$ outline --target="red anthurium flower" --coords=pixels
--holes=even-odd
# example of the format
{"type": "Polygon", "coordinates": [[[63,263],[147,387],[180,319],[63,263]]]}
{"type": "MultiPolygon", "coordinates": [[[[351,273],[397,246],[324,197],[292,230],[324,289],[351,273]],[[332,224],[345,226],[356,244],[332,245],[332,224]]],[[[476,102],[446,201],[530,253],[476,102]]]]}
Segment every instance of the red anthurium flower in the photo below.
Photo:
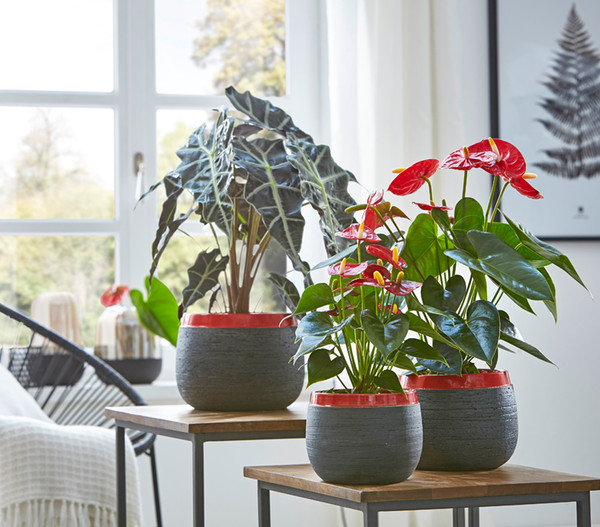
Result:
{"type": "Polygon", "coordinates": [[[355,276],[360,274],[367,269],[369,264],[366,262],[360,264],[348,263],[344,261],[331,265],[328,269],[328,275],[340,275],[344,277],[355,276]]]}
{"type": "Polygon", "coordinates": [[[383,199],[384,190],[377,190],[379,191],[374,191],[368,196],[366,208],[363,215],[362,222],[365,226],[374,230],[383,225],[383,223],[376,211],[376,208],[385,219],[387,211],[390,207],[389,202],[384,202],[383,199]]]}
{"type": "Polygon", "coordinates": [[[411,194],[418,190],[425,182],[427,178],[431,177],[437,170],[439,166],[439,161],[435,159],[427,159],[414,164],[399,173],[389,186],[388,190],[394,194],[403,196],[411,194]]]}
{"type": "Polygon", "coordinates": [[[355,279],[348,283],[348,287],[352,287],[352,288],[364,286],[373,286],[380,287],[380,285],[378,281],[374,278],[357,278],[359,279],[355,279]]]}
{"type": "Polygon", "coordinates": [[[482,168],[489,173],[499,176],[506,180],[516,177],[520,177],[526,172],[526,163],[520,151],[513,145],[503,140],[491,139],[481,141],[468,147],[468,149],[471,155],[486,152],[491,152],[495,154],[495,158],[488,164],[482,165],[482,168]]]}
{"type": "Polygon", "coordinates": [[[101,297],[101,302],[104,307],[109,307],[120,304],[122,301],[124,296],[129,293],[129,287],[125,285],[113,285],[106,290],[101,297]]]}
{"type": "Polygon", "coordinates": [[[391,282],[383,287],[385,290],[397,296],[405,296],[409,294],[423,284],[407,280],[403,280],[399,283],[391,282]]]}
{"type": "Polygon", "coordinates": [[[489,151],[471,152],[469,147],[464,147],[449,154],[442,162],[440,166],[442,168],[454,169],[463,171],[472,169],[473,168],[481,168],[494,162],[496,158],[496,156],[493,152],[489,151]]]}
{"type": "Polygon", "coordinates": [[[381,259],[391,264],[398,269],[406,268],[407,266],[406,262],[398,256],[397,247],[395,251],[394,251],[380,245],[370,245],[366,247],[367,253],[371,255],[381,259]]]}
{"type": "Polygon", "coordinates": [[[508,183],[520,193],[532,199],[542,199],[543,197],[540,192],[527,182],[526,179],[531,179],[536,176],[527,173],[520,177],[511,178],[508,183]]]}
{"type": "Polygon", "coordinates": [[[382,241],[373,230],[369,227],[364,224],[352,224],[342,232],[336,233],[336,236],[354,240],[358,240],[372,242],[377,242],[382,241]]]}
{"type": "Polygon", "coordinates": [[[437,206],[433,204],[431,204],[412,202],[416,205],[422,210],[426,211],[430,211],[434,209],[442,210],[447,211],[452,209],[451,207],[443,206],[437,206]]]}
{"type": "Polygon", "coordinates": [[[363,274],[363,278],[370,278],[368,279],[374,278],[375,271],[378,271],[384,279],[390,279],[391,275],[390,271],[385,267],[381,265],[375,264],[370,264],[365,270],[363,274]]]}

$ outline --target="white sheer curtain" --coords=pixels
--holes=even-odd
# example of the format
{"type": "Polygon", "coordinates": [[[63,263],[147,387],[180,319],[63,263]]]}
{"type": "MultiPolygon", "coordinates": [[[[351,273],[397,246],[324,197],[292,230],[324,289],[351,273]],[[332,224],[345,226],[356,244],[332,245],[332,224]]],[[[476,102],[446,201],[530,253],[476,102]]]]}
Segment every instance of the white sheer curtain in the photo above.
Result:
{"type": "MultiPolygon", "coordinates": [[[[354,172],[364,189],[363,198],[373,188],[387,188],[392,178],[391,170],[427,158],[441,158],[452,150],[486,137],[488,133],[488,107],[486,3],[480,0],[326,0],[327,61],[326,74],[329,118],[327,140],[338,163],[354,172]]],[[[416,512],[380,514],[380,526],[436,527],[451,525],[450,511],[422,511],[416,512]]],[[[436,194],[454,202],[460,197],[460,184],[450,176],[433,179],[436,194]]],[[[354,511],[344,511],[339,518],[339,527],[362,526],[362,516],[354,511]]],[[[429,201],[425,189],[401,201],[393,195],[393,202],[408,212],[412,201],[429,201]]],[[[488,514],[482,510],[482,520],[492,526],[488,514]]],[[[486,192],[490,181],[481,180],[481,189],[486,192]]]]}
{"type": "MultiPolygon", "coordinates": [[[[373,188],[386,188],[392,178],[391,170],[430,157],[440,158],[460,146],[478,141],[488,134],[488,111],[486,3],[479,0],[326,0],[327,31],[327,68],[329,124],[329,141],[335,156],[341,165],[353,171],[367,192],[373,188]]],[[[433,179],[437,194],[453,201],[459,196],[459,185],[442,177],[433,179]]]]}

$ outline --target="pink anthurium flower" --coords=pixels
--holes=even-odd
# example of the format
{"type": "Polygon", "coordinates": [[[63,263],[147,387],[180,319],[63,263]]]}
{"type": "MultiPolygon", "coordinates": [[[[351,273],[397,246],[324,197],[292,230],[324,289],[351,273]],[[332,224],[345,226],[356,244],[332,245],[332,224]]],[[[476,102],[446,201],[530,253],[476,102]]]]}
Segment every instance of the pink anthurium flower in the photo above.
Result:
{"type": "Polygon", "coordinates": [[[422,210],[427,211],[431,211],[435,209],[441,210],[445,211],[452,210],[452,207],[442,206],[437,206],[433,204],[428,204],[424,203],[412,202],[416,205],[422,210]]]}
{"type": "Polygon", "coordinates": [[[101,297],[101,302],[104,307],[110,307],[121,303],[125,295],[129,293],[129,287],[125,285],[113,285],[106,290],[101,297]]]}
{"type": "Polygon", "coordinates": [[[381,259],[393,265],[397,269],[402,269],[407,267],[406,262],[402,258],[398,256],[398,252],[397,247],[395,251],[391,250],[386,247],[379,245],[370,245],[366,247],[367,253],[371,255],[381,259]]]}
{"type": "Polygon", "coordinates": [[[389,210],[390,206],[389,202],[384,202],[383,200],[384,190],[379,190],[371,193],[367,199],[367,206],[363,214],[362,223],[366,226],[374,230],[383,225],[383,223],[376,211],[376,208],[385,219],[387,210],[389,210]]]}
{"type": "Polygon", "coordinates": [[[440,162],[436,159],[429,159],[420,161],[401,171],[392,182],[387,189],[394,194],[403,196],[412,194],[416,191],[425,183],[426,179],[431,177],[437,170],[440,162]]]}
{"type": "Polygon", "coordinates": [[[353,224],[341,232],[337,232],[336,236],[353,240],[356,240],[372,242],[378,242],[382,240],[379,237],[371,228],[367,226],[363,223],[359,224],[353,224]]]}
{"type": "Polygon", "coordinates": [[[344,277],[355,276],[360,274],[367,269],[369,264],[367,262],[359,263],[361,264],[349,263],[344,261],[331,265],[328,269],[328,275],[340,275],[344,277]]]}

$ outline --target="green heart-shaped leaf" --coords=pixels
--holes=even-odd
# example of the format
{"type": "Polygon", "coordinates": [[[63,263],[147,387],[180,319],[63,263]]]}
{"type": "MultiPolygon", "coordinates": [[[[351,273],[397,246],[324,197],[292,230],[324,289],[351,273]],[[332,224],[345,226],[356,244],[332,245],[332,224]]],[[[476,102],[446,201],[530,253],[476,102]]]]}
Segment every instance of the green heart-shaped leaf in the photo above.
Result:
{"type": "Polygon", "coordinates": [[[344,370],[345,364],[343,357],[336,357],[332,360],[326,350],[321,349],[312,352],[307,362],[307,387],[317,382],[323,381],[337,376],[344,370]]]}
{"type": "Polygon", "coordinates": [[[419,359],[418,361],[420,365],[434,372],[444,374],[451,374],[460,375],[462,368],[462,357],[460,352],[456,349],[441,342],[435,341],[434,343],[434,347],[445,359],[447,365],[439,361],[435,360],[419,359]]]}
{"type": "Polygon", "coordinates": [[[453,275],[448,281],[444,289],[432,275],[426,279],[421,289],[423,303],[441,310],[455,312],[457,311],[463,299],[466,292],[466,284],[463,277],[459,275],[453,275]]]}
{"type": "Polygon", "coordinates": [[[383,389],[387,390],[391,392],[404,392],[400,383],[398,374],[391,370],[384,370],[381,374],[375,377],[374,381],[376,385],[383,389]]]}
{"type": "Polygon", "coordinates": [[[400,347],[409,329],[409,322],[405,314],[400,313],[391,317],[389,321],[385,324],[381,322],[375,313],[369,310],[364,310],[361,314],[361,323],[366,335],[379,351],[387,357],[400,347]]]}
{"type": "Polygon", "coordinates": [[[407,339],[402,345],[401,349],[404,354],[419,359],[423,359],[443,362],[441,363],[447,364],[445,357],[439,353],[436,349],[428,344],[424,341],[417,339],[407,339]]]}
{"type": "Polygon", "coordinates": [[[309,312],[324,306],[327,306],[334,303],[333,295],[329,286],[324,283],[318,283],[307,287],[303,292],[295,311],[294,314],[300,314],[309,312]]]}

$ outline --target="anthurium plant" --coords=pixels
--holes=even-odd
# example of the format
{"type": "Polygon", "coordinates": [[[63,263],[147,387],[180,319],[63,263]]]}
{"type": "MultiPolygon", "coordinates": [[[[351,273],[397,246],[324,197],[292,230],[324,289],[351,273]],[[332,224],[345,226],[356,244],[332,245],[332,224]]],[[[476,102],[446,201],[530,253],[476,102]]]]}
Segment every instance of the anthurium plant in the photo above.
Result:
{"type": "MultiPolygon", "coordinates": [[[[182,163],[148,191],[146,195],[160,186],[164,187],[166,193],[152,250],[151,279],[155,273],[160,259],[171,239],[187,220],[197,220],[211,227],[215,242],[213,249],[200,251],[188,272],[189,282],[183,292],[183,300],[179,307],[180,315],[196,301],[210,293],[210,311],[216,304],[226,313],[248,313],[250,292],[266,249],[273,240],[284,250],[294,269],[302,273],[306,285],[310,284],[309,266],[300,256],[305,220],[303,214],[307,204],[319,215],[321,232],[328,255],[333,255],[345,247],[335,236],[335,232],[348,226],[353,220],[344,210],[356,203],[347,191],[348,183],[355,180],[353,175],[336,164],[327,146],[315,144],[312,137],[296,126],[289,115],[269,102],[229,87],[225,93],[232,105],[244,118],[233,117],[225,110],[218,111],[213,127],[204,124],[191,134],[186,145],[176,152],[182,163]]],[[[272,281],[291,295],[290,306],[297,302],[291,282],[281,275],[272,275],[272,281]]]]}
{"type": "MultiPolygon", "coordinates": [[[[499,350],[521,350],[547,362],[551,362],[540,350],[525,341],[505,310],[498,306],[504,298],[518,308],[534,314],[534,302],[543,303],[556,320],[556,291],[548,269],[556,266],[585,287],[569,258],[501,212],[501,201],[506,191],[515,191],[528,199],[542,199],[541,195],[528,181],[536,176],[527,173],[525,160],[517,148],[506,141],[489,139],[452,152],[440,163],[436,158],[420,161],[405,169],[398,169],[387,190],[391,194],[408,196],[427,183],[431,202],[414,204],[422,211],[403,229],[408,216],[384,198],[384,190],[373,192],[365,204],[350,208],[351,213],[363,209],[362,223],[352,225],[337,235],[355,240],[353,245],[327,261],[331,278],[328,284],[316,284],[304,290],[296,310],[297,315],[304,315],[296,334],[301,343],[295,359],[307,356],[309,384],[346,373],[345,388],[354,392],[400,391],[392,367],[417,372],[457,374],[478,372],[478,363],[493,369],[497,366],[499,350]],[[462,197],[452,208],[443,200],[436,202],[430,178],[441,168],[462,171],[462,197]],[[467,194],[468,179],[473,169],[493,175],[491,191],[485,207],[467,194]]],[[[449,171],[442,177],[457,177],[449,171]]]]}

